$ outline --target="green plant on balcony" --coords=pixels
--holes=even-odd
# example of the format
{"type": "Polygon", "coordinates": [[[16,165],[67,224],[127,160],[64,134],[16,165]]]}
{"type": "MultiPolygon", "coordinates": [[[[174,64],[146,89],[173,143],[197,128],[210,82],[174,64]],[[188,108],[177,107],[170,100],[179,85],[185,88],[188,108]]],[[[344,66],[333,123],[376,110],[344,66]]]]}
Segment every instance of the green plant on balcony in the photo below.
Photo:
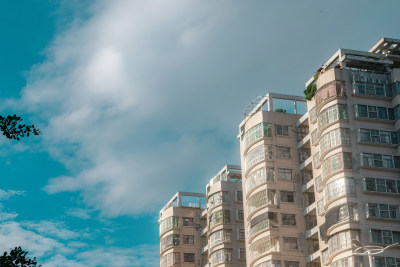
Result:
{"type": "Polygon", "coordinates": [[[286,113],[287,111],[281,108],[277,108],[279,109],[275,109],[275,112],[286,113]]]}
{"type": "Polygon", "coordinates": [[[310,101],[314,96],[315,95],[317,90],[316,86],[316,82],[318,78],[319,74],[319,72],[317,72],[314,76],[314,78],[312,82],[308,85],[304,91],[305,97],[306,99],[310,101]]]}

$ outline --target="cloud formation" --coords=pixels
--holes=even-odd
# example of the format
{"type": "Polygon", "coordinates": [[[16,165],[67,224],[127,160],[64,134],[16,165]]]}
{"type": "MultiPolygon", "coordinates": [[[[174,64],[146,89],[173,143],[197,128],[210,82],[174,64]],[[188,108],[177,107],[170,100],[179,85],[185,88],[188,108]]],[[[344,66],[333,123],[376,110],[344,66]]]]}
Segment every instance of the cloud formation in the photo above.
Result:
{"type": "Polygon", "coordinates": [[[0,189],[0,200],[6,200],[13,196],[20,195],[24,195],[25,193],[25,191],[17,190],[4,190],[0,189]]]}
{"type": "Polygon", "coordinates": [[[24,107],[44,121],[43,130],[44,146],[54,158],[64,163],[71,174],[51,179],[45,189],[49,193],[80,191],[86,204],[108,216],[153,212],[176,191],[203,187],[209,176],[229,160],[238,158],[235,145],[236,123],[226,114],[239,113],[233,103],[227,104],[230,87],[222,88],[213,73],[205,75],[204,68],[213,63],[205,60],[209,48],[213,48],[212,41],[221,34],[221,26],[228,23],[237,8],[200,1],[121,1],[105,1],[94,8],[93,16],[81,23],[72,23],[68,29],[57,37],[47,50],[47,60],[32,69],[18,105],[24,107]],[[210,80],[217,82],[210,87],[210,80]]]}
{"type": "Polygon", "coordinates": [[[22,223],[11,220],[0,223],[0,252],[7,251],[17,246],[21,246],[22,249],[29,252],[28,257],[32,258],[37,257],[40,264],[45,267],[63,267],[108,266],[112,267],[141,266],[155,266],[159,264],[158,253],[158,246],[142,245],[126,248],[95,246],[89,244],[84,241],[74,241],[78,238],[79,234],[68,229],[62,223],[58,222],[41,221],[40,223],[30,222],[24,222],[22,223]]]}

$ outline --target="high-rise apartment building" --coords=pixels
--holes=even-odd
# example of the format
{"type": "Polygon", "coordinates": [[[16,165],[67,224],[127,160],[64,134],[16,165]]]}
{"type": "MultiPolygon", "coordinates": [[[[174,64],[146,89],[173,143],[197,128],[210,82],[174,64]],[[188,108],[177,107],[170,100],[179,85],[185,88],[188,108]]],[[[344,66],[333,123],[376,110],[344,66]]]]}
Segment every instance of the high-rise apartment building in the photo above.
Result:
{"type": "Polygon", "coordinates": [[[177,192],[160,212],[160,267],[175,266],[229,266],[246,267],[245,234],[243,223],[242,183],[240,166],[226,165],[214,176],[206,186],[206,194],[177,192]]]}
{"type": "MultiPolygon", "coordinates": [[[[399,153],[400,107],[400,40],[384,38],[368,52],[342,49],[335,53],[306,84],[309,98],[306,114],[302,116],[282,113],[282,108],[273,109],[274,99],[298,100],[294,97],[270,94],[259,102],[240,125],[241,160],[242,164],[246,236],[246,247],[248,255],[247,267],[274,266],[294,267],[303,266],[328,266],[332,267],[353,266],[369,266],[368,257],[360,257],[354,253],[357,246],[386,246],[400,241],[400,157],[399,153]],[[284,219],[290,220],[298,236],[285,226],[284,219]],[[291,203],[287,203],[289,194],[291,203]],[[288,218],[286,214],[295,214],[288,218]],[[298,142],[294,142],[297,134],[298,142]],[[298,210],[300,203],[302,212],[298,210]]],[[[386,250],[372,258],[376,266],[400,266],[400,252],[398,246],[386,250]]]]}
{"type": "MultiPolygon", "coordinates": [[[[307,135],[307,127],[303,127],[304,131],[300,132],[296,124],[302,118],[297,108],[305,104],[305,98],[276,94],[267,94],[250,113],[239,126],[240,130],[239,139],[243,173],[243,186],[247,257],[247,266],[267,267],[274,266],[281,266],[290,267],[305,266],[308,252],[305,242],[306,221],[303,214],[303,203],[300,167],[310,157],[309,150],[299,154],[298,145],[298,134],[307,135]],[[275,105],[279,100],[287,103],[284,109],[275,105]],[[291,110],[294,114],[285,113],[291,110]]],[[[314,201],[313,193],[310,193],[310,202],[314,201]]],[[[307,173],[311,175],[311,168],[307,173]]]]}
{"type": "Polygon", "coordinates": [[[368,51],[340,49],[328,60],[306,84],[307,101],[302,97],[270,93],[254,102],[246,111],[245,118],[239,126],[240,154],[242,174],[242,193],[235,183],[229,185],[221,182],[223,170],[207,185],[207,209],[201,212],[199,219],[204,226],[202,233],[204,246],[200,253],[207,256],[200,266],[215,266],[229,263],[233,266],[243,266],[245,261],[232,261],[246,252],[246,267],[370,267],[369,257],[357,254],[360,246],[375,246],[387,248],[370,258],[374,267],[400,267],[400,245],[390,246],[400,241],[400,40],[384,38],[368,51]],[[243,231],[232,224],[234,218],[241,218],[243,215],[243,231]],[[230,243],[236,231],[242,237],[244,232],[245,242],[238,240],[236,244],[230,243]],[[242,194],[243,204],[232,200],[232,195],[242,194]],[[225,196],[229,196],[229,202],[225,203],[225,196]],[[218,239],[213,235],[218,232],[218,239]],[[219,224],[214,223],[217,217],[219,224]]]}
{"type": "Polygon", "coordinates": [[[201,218],[201,213],[206,208],[206,204],[205,194],[182,192],[177,192],[172,198],[164,207],[160,212],[159,225],[160,249],[160,267],[175,266],[202,266],[201,250],[205,245],[204,241],[200,237],[200,232],[206,225],[205,220],[201,218]]]}
{"type": "Polygon", "coordinates": [[[207,222],[208,227],[207,232],[207,250],[209,257],[209,266],[229,266],[246,267],[245,238],[244,219],[243,208],[242,179],[240,166],[227,165],[223,169],[219,171],[217,175],[210,180],[206,187],[207,197],[207,222]]]}

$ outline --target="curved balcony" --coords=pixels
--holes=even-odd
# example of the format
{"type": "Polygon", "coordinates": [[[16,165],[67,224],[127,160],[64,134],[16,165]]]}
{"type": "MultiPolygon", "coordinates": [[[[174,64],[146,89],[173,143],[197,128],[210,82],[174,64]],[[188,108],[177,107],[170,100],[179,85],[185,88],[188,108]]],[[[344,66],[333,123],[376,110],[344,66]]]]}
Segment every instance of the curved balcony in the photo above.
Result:
{"type": "Polygon", "coordinates": [[[248,230],[249,242],[251,242],[252,238],[257,234],[265,231],[271,229],[277,229],[278,225],[278,217],[276,212],[267,212],[265,213],[257,216],[250,221],[248,225],[248,230]]]}
{"type": "Polygon", "coordinates": [[[279,237],[273,236],[266,236],[256,241],[249,246],[249,256],[250,266],[253,266],[254,262],[261,257],[274,252],[279,252],[280,250],[279,241],[279,237]]]}
{"type": "Polygon", "coordinates": [[[245,187],[247,196],[255,189],[259,186],[264,184],[268,182],[274,182],[274,168],[272,167],[264,167],[257,169],[252,172],[248,176],[245,183],[245,187]]]}
{"type": "Polygon", "coordinates": [[[252,167],[256,164],[265,160],[273,160],[273,146],[271,145],[265,145],[263,144],[256,147],[249,151],[244,160],[245,173],[245,177],[247,177],[247,174],[252,167]]]}
{"type": "Polygon", "coordinates": [[[180,264],[180,253],[178,252],[172,252],[167,254],[160,259],[160,267],[166,267],[178,265],[180,264]]]}
{"type": "Polygon", "coordinates": [[[221,209],[222,210],[218,210],[212,213],[209,218],[209,225],[210,231],[217,225],[223,223],[230,223],[231,221],[230,215],[230,211],[221,209]]]}
{"type": "Polygon", "coordinates": [[[216,231],[209,235],[208,240],[209,247],[210,251],[216,246],[223,243],[230,243],[231,241],[231,231],[225,230],[224,229],[216,231]]]}
{"type": "Polygon", "coordinates": [[[335,261],[329,266],[331,267],[335,267],[352,266],[363,266],[363,262],[362,258],[361,258],[357,256],[349,256],[335,261]]]}
{"type": "Polygon", "coordinates": [[[346,96],[345,90],[344,83],[340,81],[333,81],[319,88],[315,95],[315,100],[316,112],[318,113],[325,104],[329,102],[338,98],[342,98],[346,96]]]}
{"type": "Polygon", "coordinates": [[[223,263],[228,263],[232,262],[232,249],[231,249],[223,248],[225,249],[221,249],[217,250],[210,254],[210,258],[209,256],[211,267],[213,267],[223,263]]]}
{"type": "Polygon", "coordinates": [[[326,210],[328,205],[334,201],[338,199],[347,195],[355,195],[355,182],[354,178],[340,178],[331,182],[326,185],[323,191],[324,207],[325,212],[326,210]]]}
{"type": "Polygon", "coordinates": [[[247,202],[248,218],[249,219],[255,211],[265,206],[270,204],[272,205],[276,204],[276,191],[273,189],[265,189],[263,190],[258,192],[253,195],[249,198],[247,202]]]}
{"type": "Polygon", "coordinates": [[[330,237],[328,241],[328,249],[324,257],[325,262],[323,263],[331,262],[334,257],[339,254],[345,251],[353,249],[352,248],[352,240],[360,240],[359,237],[359,232],[356,230],[347,230],[338,233],[330,237]]]}
{"type": "MultiPolygon", "coordinates": [[[[327,108],[326,108],[319,113],[317,118],[318,124],[318,128],[317,137],[319,138],[324,130],[325,129],[331,125],[339,121],[348,121],[348,116],[347,105],[343,104],[336,104],[327,108]]],[[[316,142],[316,140],[313,141],[316,142]]]]}
{"type": "Polygon", "coordinates": [[[255,143],[263,138],[271,138],[272,136],[272,124],[270,123],[259,123],[251,128],[244,134],[243,141],[243,146],[244,144],[243,150],[243,154],[245,155],[246,154],[248,149],[255,143]]]}
{"type": "Polygon", "coordinates": [[[320,235],[321,239],[327,241],[328,237],[336,230],[334,229],[340,229],[340,227],[346,224],[350,224],[350,228],[354,222],[358,222],[358,213],[357,204],[353,203],[345,203],[347,204],[339,205],[329,209],[325,214],[325,222],[320,227],[320,235]]]}
{"type": "Polygon", "coordinates": [[[160,236],[161,236],[166,232],[173,229],[179,229],[179,217],[173,216],[171,216],[165,219],[161,222],[159,227],[160,229],[160,236]]]}
{"type": "Polygon", "coordinates": [[[170,234],[170,235],[163,237],[160,242],[160,255],[163,254],[164,251],[172,247],[175,247],[180,246],[180,235],[178,234],[170,234]]]}
{"type": "Polygon", "coordinates": [[[229,192],[227,191],[219,191],[209,196],[207,200],[207,206],[210,213],[213,209],[213,208],[223,204],[229,204],[229,192]]]}
{"type": "Polygon", "coordinates": [[[321,165],[322,171],[322,181],[323,185],[325,185],[327,180],[332,176],[338,173],[342,172],[346,170],[351,170],[353,169],[352,158],[352,153],[342,152],[340,152],[329,157],[323,161],[321,165]]]}
{"type": "Polygon", "coordinates": [[[332,130],[321,136],[319,143],[320,151],[319,150],[320,156],[320,161],[322,161],[327,153],[340,146],[350,145],[350,129],[348,128],[339,128],[332,130]]]}

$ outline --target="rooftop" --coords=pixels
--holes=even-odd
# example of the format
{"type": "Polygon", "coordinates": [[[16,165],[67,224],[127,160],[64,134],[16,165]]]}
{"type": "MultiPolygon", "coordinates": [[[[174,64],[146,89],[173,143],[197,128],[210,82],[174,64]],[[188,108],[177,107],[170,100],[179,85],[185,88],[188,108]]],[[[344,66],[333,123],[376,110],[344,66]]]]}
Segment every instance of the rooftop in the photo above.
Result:
{"type": "Polygon", "coordinates": [[[206,205],[206,195],[203,193],[181,192],[177,192],[167,203],[160,211],[160,216],[161,218],[163,212],[169,208],[172,207],[179,207],[196,208],[205,209],[206,205]]]}

